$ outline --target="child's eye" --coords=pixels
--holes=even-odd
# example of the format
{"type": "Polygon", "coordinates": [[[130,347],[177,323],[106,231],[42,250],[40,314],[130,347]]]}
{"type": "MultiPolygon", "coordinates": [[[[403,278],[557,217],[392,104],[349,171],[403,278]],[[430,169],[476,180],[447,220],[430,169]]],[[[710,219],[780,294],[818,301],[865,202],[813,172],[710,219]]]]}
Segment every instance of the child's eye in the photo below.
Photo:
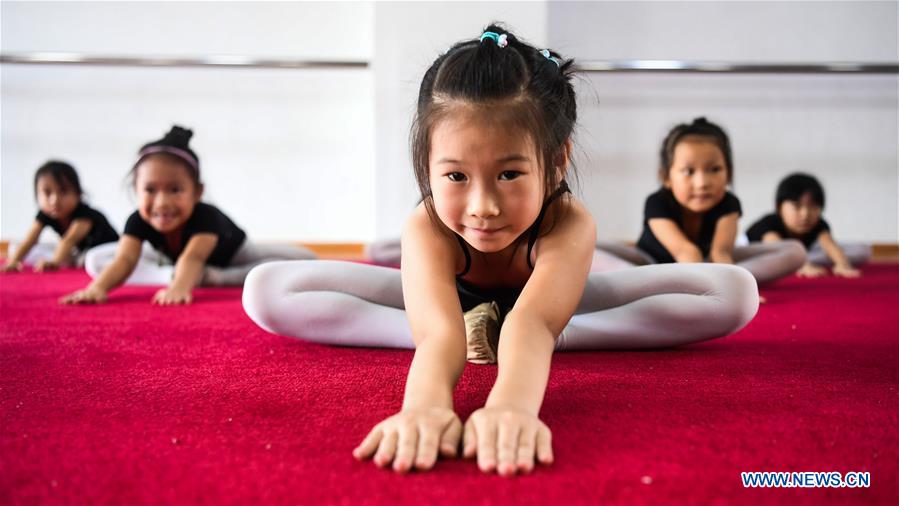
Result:
{"type": "Polygon", "coordinates": [[[456,182],[461,182],[465,180],[466,179],[465,175],[460,172],[454,172],[447,174],[447,178],[451,181],[456,182]]]}
{"type": "Polygon", "coordinates": [[[714,174],[717,173],[718,173],[723,169],[719,166],[714,166],[709,169],[709,172],[714,174]]]}
{"type": "Polygon", "coordinates": [[[500,179],[503,180],[513,180],[517,178],[522,175],[522,173],[518,171],[508,170],[507,171],[503,171],[500,175],[500,179]]]}

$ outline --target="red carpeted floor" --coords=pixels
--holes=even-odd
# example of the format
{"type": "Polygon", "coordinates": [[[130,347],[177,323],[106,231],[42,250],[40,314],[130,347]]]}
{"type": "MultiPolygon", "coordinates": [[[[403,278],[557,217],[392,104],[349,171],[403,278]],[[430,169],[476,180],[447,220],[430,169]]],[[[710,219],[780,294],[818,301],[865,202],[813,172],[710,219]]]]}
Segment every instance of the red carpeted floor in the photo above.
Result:
{"type": "MultiPolygon", "coordinates": [[[[268,503],[319,504],[599,504],[732,504],[896,504],[899,499],[899,393],[897,389],[899,265],[869,265],[862,279],[785,280],[763,291],[769,301],[745,330],[727,338],[683,348],[651,352],[564,353],[556,355],[541,418],[553,429],[556,464],[513,479],[482,475],[471,460],[440,461],[433,472],[399,476],[353,459],[350,452],[372,425],[398,408],[411,352],[326,347],[271,335],[255,327],[242,312],[238,289],[200,289],[191,307],[151,307],[152,288],[121,288],[105,306],[61,307],[55,298],[86,283],[84,272],[0,275],[0,504],[245,504],[268,503]],[[870,471],[870,489],[743,489],[740,471],[870,471]]],[[[484,401],[496,368],[469,365],[456,392],[457,408],[464,418],[484,401]]]]}

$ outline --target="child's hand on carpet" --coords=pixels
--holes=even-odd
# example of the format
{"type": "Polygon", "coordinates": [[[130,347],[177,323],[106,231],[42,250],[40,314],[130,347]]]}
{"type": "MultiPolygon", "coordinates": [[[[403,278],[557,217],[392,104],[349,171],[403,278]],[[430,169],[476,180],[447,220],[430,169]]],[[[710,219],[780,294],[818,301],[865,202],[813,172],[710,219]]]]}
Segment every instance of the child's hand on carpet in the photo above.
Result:
{"type": "Polygon", "coordinates": [[[354,457],[361,461],[371,457],[376,466],[385,467],[392,463],[393,470],[399,473],[404,473],[414,468],[424,470],[432,468],[439,454],[445,457],[455,457],[461,436],[462,428],[461,421],[451,409],[436,407],[425,409],[406,409],[382,421],[373,428],[360,445],[353,450],[354,457]]]}
{"type": "Polygon", "coordinates": [[[806,263],[797,271],[796,276],[801,277],[815,278],[824,276],[827,274],[827,270],[824,268],[811,263],[806,263]]]}
{"type": "Polygon", "coordinates": [[[553,463],[553,455],[551,441],[551,430],[537,417],[520,409],[505,407],[485,407],[476,411],[470,416],[465,425],[463,444],[465,458],[471,458],[477,455],[479,468],[484,472],[492,472],[496,470],[500,475],[509,476],[519,472],[528,473],[533,469],[535,457],[541,463],[547,465],[553,463]]]}
{"type": "Polygon", "coordinates": [[[13,272],[19,272],[23,270],[23,265],[19,262],[12,262],[8,263],[2,267],[2,272],[6,273],[13,272]]]}
{"type": "Polygon", "coordinates": [[[53,271],[59,269],[60,265],[52,260],[40,260],[35,264],[34,271],[37,272],[46,272],[53,271]]]}
{"type": "Polygon", "coordinates": [[[857,278],[861,276],[861,272],[857,269],[853,268],[852,266],[847,264],[848,265],[835,265],[833,268],[833,274],[837,276],[848,278],[857,278]]]}
{"type": "Polygon", "coordinates": [[[189,304],[192,302],[192,296],[190,290],[185,290],[170,287],[158,290],[152,299],[152,303],[160,305],[166,305],[189,304]]]}
{"type": "Polygon", "coordinates": [[[65,296],[59,299],[59,303],[64,304],[81,304],[104,303],[107,301],[107,293],[99,288],[89,287],[65,296]]]}

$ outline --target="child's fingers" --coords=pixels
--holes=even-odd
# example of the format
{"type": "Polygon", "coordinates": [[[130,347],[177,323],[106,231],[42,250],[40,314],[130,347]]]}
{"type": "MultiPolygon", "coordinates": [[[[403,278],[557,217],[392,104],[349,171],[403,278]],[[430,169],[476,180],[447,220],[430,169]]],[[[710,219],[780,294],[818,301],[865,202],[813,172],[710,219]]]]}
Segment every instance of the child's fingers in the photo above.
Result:
{"type": "Polygon", "coordinates": [[[463,456],[466,458],[471,458],[476,455],[477,443],[478,439],[476,430],[473,422],[470,417],[466,422],[464,427],[463,442],[463,456]]]}
{"type": "Polygon", "coordinates": [[[500,475],[507,476],[515,474],[516,470],[516,462],[520,432],[520,425],[517,423],[512,424],[504,423],[499,425],[498,429],[497,446],[497,470],[500,475]]]}
{"type": "Polygon", "coordinates": [[[415,458],[415,453],[417,449],[419,436],[417,426],[409,424],[405,424],[399,428],[399,431],[396,455],[393,462],[393,468],[395,472],[404,473],[411,469],[415,458]]]}
{"type": "Polygon", "coordinates": [[[419,434],[417,448],[415,457],[414,466],[419,469],[429,469],[433,466],[437,459],[438,448],[440,441],[440,434],[439,427],[422,424],[417,428],[419,434]]]}
{"type": "Polygon", "coordinates": [[[441,436],[440,443],[440,454],[446,457],[455,457],[457,453],[462,431],[462,425],[458,418],[453,417],[453,419],[441,436]]]}
{"type": "Polygon", "coordinates": [[[477,457],[479,469],[484,472],[492,472],[496,469],[497,437],[498,437],[496,424],[490,421],[478,425],[477,430],[479,435],[477,447],[477,457]]]}
{"type": "Polygon", "coordinates": [[[532,472],[534,466],[534,462],[537,431],[533,429],[526,429],[521,431],[518,447],[517,458],[516,463],[519,471],[526,473],[532,472]]]}
{"type": "Polygon", "coordinates": [[[538,428],[536,440],[536,452],[538,461],[544,464],[550,464],[554,461],[551,440],[551,433],[547,427],[544,425],[538,428]]]}
{"type": "Polygon", "coordinates": [[[376,425],[368,434],[358,446],[352,452],[354,457],[360,460],[366,459],[374,454],[382,437],[383,433],[380,427],[376,425]]]}
{"type": "Polygon", "coordinates": [[[380,467],[384,467],[393,461],[395,455],[398,436],[397,431],[392,429],[384,431],[383,436],[380,440],[377,451],[373,458],[375,464],[380,467]]]}

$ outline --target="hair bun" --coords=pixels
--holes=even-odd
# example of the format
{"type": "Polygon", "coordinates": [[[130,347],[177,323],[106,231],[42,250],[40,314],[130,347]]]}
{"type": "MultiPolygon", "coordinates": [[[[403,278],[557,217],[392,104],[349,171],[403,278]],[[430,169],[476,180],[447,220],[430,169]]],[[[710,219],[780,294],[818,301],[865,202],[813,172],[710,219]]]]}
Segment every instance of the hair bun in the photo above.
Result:
{"type": "Polygon", "coordinates": [[[696,125],[706,125],[708,124],[708,120],[704,116],[702,117],[698,117],[693,120],[693,124],[696,125]]]}
{"type": "Polygon", "coordinates": [[[164,143],[175,146],[186,147],[191,139],[193,134],[192,130],[184,128],[178,125],[174,125],[168,133],[164,136],[163,141],[164,143]]]}

